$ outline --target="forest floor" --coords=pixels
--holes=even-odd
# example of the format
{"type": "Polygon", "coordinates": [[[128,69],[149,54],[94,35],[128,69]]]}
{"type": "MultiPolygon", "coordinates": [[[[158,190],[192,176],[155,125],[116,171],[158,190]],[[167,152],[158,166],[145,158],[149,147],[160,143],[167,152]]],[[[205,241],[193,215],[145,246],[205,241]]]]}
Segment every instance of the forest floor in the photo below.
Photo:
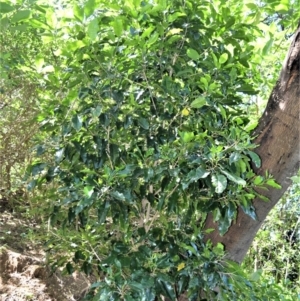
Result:
{"type": "Polygon", "coordinates": [[[0,197],[0,301],[75,301],[82,299],[90,284],[89,280],[84,274],[76,273],[69,275],[62,275],[61,271],[51,272],[45,263],[46,256],[41,244],[35,242],[30,239],[29,231],[38,231],[38,225],[33,221],[26,219],[21,214],[10,209],[5,199],[0,197]]]}

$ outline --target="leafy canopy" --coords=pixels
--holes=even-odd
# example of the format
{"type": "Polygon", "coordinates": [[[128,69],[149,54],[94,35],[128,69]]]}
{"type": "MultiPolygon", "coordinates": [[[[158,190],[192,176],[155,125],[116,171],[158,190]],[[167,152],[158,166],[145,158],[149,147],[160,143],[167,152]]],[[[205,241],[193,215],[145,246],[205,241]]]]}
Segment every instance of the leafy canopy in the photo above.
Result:
{"type": "MultiPolygon", "coordinates": [[[[255,146],[251,141],[250,132],[255,126],[247,113],[247,101],[257,94],[262,57],[267,54],[273,42],[268,26],[260,21],[270,10],[279,9],[285,15],[289,9],[288,3],[273,1],[260,8],[256,3],[219,0],[211,1],[113,1],[89,0],[82,3],[62,3],[55,7],[42,2],[24,2],[14,5],[8,2],[1,2],[1,24],[8,30],[24,33],[30,32],[39,37],[41,48],[31,45],[33,53],[20,62],[20,69],[39,84],[39,120],[46,135],[41,135],[37,151],[39,157],[27,172],[34,177],[27,188],[47,186],[52,181],[57,187],[55,199],[51,200],[52,209],[50,218],[53,225],[58,225],[68,234],[48,241],[48,248],[59,252],[63,244],[70,253],[53,262],[53,267],[64,266],[70,274],[77,267],[89,274],[99,272],[99,281],[92,286],[96,294],[95,300],[153,300],[157,297],[164,296],[174,300],[186,290],[191,301],[197,299],[201,293],[213,298],[213,289],[218,285],[220,300],[238,300],[250,296],[252,300],[260,300],[252,282],[234,274],[239,268],[233,263],[225,263],[223,245],[213,247],[203,242],[203,224],[207,213],[212,212],[222,235],[226,232],[235,218],[238,205],[253,218],[257,217],[250,201],[257,195],[253,187],[268,185],[278,186],[269,176],[264,179],[253,174],[251,163],[259,167],[260,159],[253,150],[255,146]],[[255,44],[258,37],[266,42],[262,45],[255,44]]],[[[274,18],[270,25],[274,29],[284,22],[274,18]]]]}

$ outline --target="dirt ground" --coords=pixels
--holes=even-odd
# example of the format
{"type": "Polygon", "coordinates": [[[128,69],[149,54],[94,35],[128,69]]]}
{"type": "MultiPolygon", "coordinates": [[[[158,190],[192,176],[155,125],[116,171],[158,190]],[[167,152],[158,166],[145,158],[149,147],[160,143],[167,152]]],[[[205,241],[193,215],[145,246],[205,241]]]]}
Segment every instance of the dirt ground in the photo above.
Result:
{"type": "Polygon", "coordinates": [[[83,274],[77,272],[69,276],[63,276],[59,270],[52,274],[45,264],[45,254],[40,245],[34,243],[26,238],[26,232],[33,227],[32,222],[26,221],[18,214],[11,211],[0,197],[0,301],[73,301],[81,300],[84,296],[90,284],[89,279],[83,274]]]}

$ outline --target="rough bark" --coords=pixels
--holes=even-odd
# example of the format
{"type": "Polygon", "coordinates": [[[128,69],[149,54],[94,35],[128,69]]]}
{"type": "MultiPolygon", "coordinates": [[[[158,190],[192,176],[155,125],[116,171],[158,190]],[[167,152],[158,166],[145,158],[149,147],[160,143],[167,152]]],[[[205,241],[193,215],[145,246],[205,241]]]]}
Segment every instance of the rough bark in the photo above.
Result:
{"type": "Polygon", "coordinates": [[[220,242],[224,244],[230,259],[240,263],[246,254],[257,232],[270,211],[280,199],[291,183],[290,178],[299,170],[300,154],[300,63],[300,23],[299,25],[280,74],[279,79],[271,94],[265,111],[259,122],[257,129],[253,132],[254,142],[258,145],[256,152],[260,157],[262,161],[262,167],[254,169],[258,175],[264,176],[266,171],[273,175],[275,179],[282,187],[280,190],[271,188],[267,191],[258,191],[262,194],[269,198],[269,203],[257,198],[253,202],[258,220],[254,220],[247,215],[239,208],[236,222],[232,224],[229,230],[224,236],[220,236],[217,226],[214,222],[210,214],[206,221],[206,228],[213,228],[216,230],[205,237],[215,243],[220,242]]]}

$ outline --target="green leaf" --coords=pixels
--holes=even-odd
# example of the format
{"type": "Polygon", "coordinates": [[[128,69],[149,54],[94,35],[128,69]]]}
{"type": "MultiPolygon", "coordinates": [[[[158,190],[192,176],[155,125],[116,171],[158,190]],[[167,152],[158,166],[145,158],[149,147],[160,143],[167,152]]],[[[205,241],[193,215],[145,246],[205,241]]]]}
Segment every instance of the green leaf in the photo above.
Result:
{"type": "Polygon", "coordinates": [[[238,92],[242,92],[246,94],[253,95],[257,94],[259,92],[255,90],[254,90],[252,85],[246,84],[241,85],[238,89],[237,87],[237,90],[238,92]]]}
{"type": "Polygon", "coordinates": [[[31,15],[31,11],[29,10],[22,10],[18,11],[15,15],[14,14],[11,20],[11,22],[18,22],[24,20],[29,19],[30,15],[31,15]]]}
{"type": "Polygon", "coordinates": [[[78,131],[81,129],[82,125],[82,118],[80,116],[76,115],[74,115],[72,119],[72,125],[75,130],[78,131]]]}
{"type": "Polygon", "coordinates": [[[40,28],[49,29],[49,25],[45,23],[38,19],[34,18],[30,18],[28,22],[30,24],[34,27],[36,28],[40,28]]]}
{"type": "Polygon", "coordinates": [[[142,38],[149,37],[149,36],[155,28],[154,26],[151,26],[146,29],[144,31],[142,35],[142,38]]]}
{"type": "Polygon", "coordinates": [[[143,285],[141,283],[133,281],[129,281],[128,284],[132,289],[139,292],[143,292],[144,288],[145,289],[143,285]]]}
{"type": "Polygon", "coordinates": [[[84,189],[84,194],[89,198],[91,197],[94,191],[94,187],[92,186],[85,186],[84,189]]]}
{"type": "Polygon", "coordinates": [[[191,104],[191,107],[194,108],[199,108],[203,107],[206,103],[206,98],[204,97],[200,97],[196,98],[191,104]]]}
{"type": "Polygon", "coordinates": [[[277,183],[276,182],[274,179],[270,179],[266,181],[266,184],[272,187],[277,189],[281,189],[282,188],[281,185],[280,185],[277,183]]]}
{"type": "Polygon", "coordinates": [[[83,7],[79,6],[80,5],[75,4],[73,8],[74,16],[81,22],[83,21],[84,17],[84,11],[83,7]]]}
{"type": "Polygon", "coordinates": [[[29,182],[27,186],[28,191],[32,191],[36,186],[37,184],[37,180],[33,180],[29,182]]]}
{"type": "Polygon", "coordinates": [[[224,235],[228,230],[232,223],[232,222],[236,215],[236,207],[234,203],[233,202],[229,202],[229,203],[225,209],[225,214],[223,210],[223,213],[219,219],[218,222],[218,228],[221,235],[224,235]]]}
{"type": "MultiPolygon", "coordinates": [[[[250,67],[247,59],[245,58],[240,58],[239,61],[244,67],[249,68],[250,67]]],[[[241,92],[243,92],[242,90],[241,92]]]]}
{"type": "Polygon", "coordinates": [[[252,219],[257,220],[257,216],[255,212],[255,208],[252,206],[251,202],[247,202],[245,205],[245,203],[241,203],[241,206],[245,214],[246,214],[252,218],[252,219]]]}
{"type": "Polygon", "coordinates": [[[213,248],[213,252],[218,255],[221,256],[224,254],[224,245],[221,243],[216,243],[218,244],[214,247],[213,248]]]}
{"type": "Polygon", "coordinates": [[[252,281],[253,281],[257,282],[260,278],[262,274],[262,270],[260,269],[252,273],[250,277],[252,281]]]}
{"type": "Polygon", "coordinates": [[[264,56],[267,55],[273,44],[273,38],[271,38],[266,44],[263,49],[262,52],[262,53],[264,56]]]}
{"type": "Polygon", "coordinates": [[[241,157],[240,153],[236,152],[232,152],[234,153],[231,153],[229,159],[229,163],[230,165],[235,162],[238,162],[241,157]]]}
{"type": "Polygon", "coordinates": [[[81,268],[84,272],[86,275],[90,275],[92,271],[92,265],[87,261],[85,261],[82,266],[81,268]]]}
{"type": "Polygon", "coordinates": [[[187,143],[193,140],[195,136],[193,132],[181,132],[179,133],[181,138],[184,143],[187,143]]]}
{"type": "Polygon", "coordinates": [[[196,169],[191,171],[187,174],[185,178],[182,182],[182,189],[185,190],[189,185],[189,184],[198,180],[201,178],[205,178],[211,173],[205,170],[200,167],[199,167],[196,169]]]}
{"type": "Polygon", "coordinates": [[[177,12],[173,14],[169,14],[168,17],[168,22],[173,23],[177,18],[182,16],[186,16],[187,15],[181,12],[177,12]]]}
{"type": "Polygon", "coordinates": [[[12,6],[4,2],[0,2],[0,13],[7,13],[12,11],[15,10],[15,7],[12,6]]]}
{"type": "MultiPolygon", "coordinates": [[[[289,9],[288,4],[284,3],[282,3],[278,4],[275,8],[276,12],[280,13],[284,13],[288,12],[289,9]]],[[[286,1],[281,1],[284,2],[286,1]]]]}
{"type": "Polygon", "coordinates": [[[253,3],[247,3],[246,6],[252,10],[254,10],[254,11],[258,9],[257,5],[253,3]]]}
{"type": "Polygon", "coordinates": [[[95,40],[98,34],[99,27],[98,22],[98,20],[97,19],[93,19],[88,25],[87,29],[87,33],[89,37],[91,40],[95,40]]]}
{"type": "Polygon", "coordinates": [[[266,202],[269,202],[271,200],[269,198],[261,194],[257,193],[256,192],[256,197],[257,197],[266,202]]]}
{"type": "Polygon", "coordinates": [[[46,147],[43,145],[38,145],[37,148],[36,152],[37,156],[41,156],[46,150],[46,147]]]}
{"type": "Polygon", "coordinates": [[[109,194],[116,199],[121,201],[125,201],[126,199],[124,194],[117,191],[114,191],[109,194]]]}
{"type": "Polygon", "coordinates": [[[44,163],[36,163],[32,165],[31,168],[31,174],[34,176],[40,174],[44,169],[47,165],[44,163]]]}
{"type": "Polygon", "coordinates": [[[83,254],[81,250],[77,250],[74,255],[75,262],[78,262],[78,260],[83,259],[84,260],[86,258],[84,254],[83,254]]]}
{"type": "Polygon", "coordinates": [[[260,157],[255,153],[256,152],[250,151],[245,152],[251,157],[251,159],[254,163],[257,168],[260,168],[261,166],[261,161],[260,157]]]}
{"type": "Polygon", "coordinates": [[[149,125],[148,121],[144,118],[143,119],[142,117],[138,119],[138,122],[141,127],[147,130],[149,129],[149,125]]]}
{"type": "Polygon", "coordinates": [[[90,17],[94,12],[96,8],[97,4],[95,0],[89,0],[84,3],[84,13],[86,18],[90,17]]]}
{"type": "Polygon", "coordinates": [[[122,33],[123,33],[123,24],[122,19],[118,18],[116,18],[112,23],[113,28],[116,36],[121,37],[122,33]]]}
{"type": "Polygon", "coordinates": [[[173,286],[166,278],[165,275],[161,274],[162,275],[159,275],[157,279],[157,283],[158,283],[160,288],[164,295],[164,296],[168,297],[171,301],[175,301],[176,299],[176,297],[173,286]]]}
{"type": "Polygon", "coordinates": [[[187,275],[183,275],[181,276],[180,277],[180,278],[177,283],[178,285],[178,293],[181,294],[185,291],[189,282],[189,277],[187,275]]]}
{"type": "Polygon", "coordinates": [[[116,175],[123,177],[126,177],[132,174],[132,172],[136,169],[136,165],[131,164],[127,164],[125,168],[117,172],[116,175]]]}
{"type": "Polygon", "coordinates": [[[243,179],[234,174],[231,173],[224,169],[220,169],[221,172],[230,180],[240,185],[244,186],[246,185],[246,181],[243,179]]]}
{"type": "Polygon", "coordinates": [[[211,56],[212,56],[215,67],[219,68],[220,66],[219,62],[216,55],[212,52],[211,51],[211,56]]]}
{"type": "Polygon", "coordinates": [[[158,40],[159,36],[160,35],[156,32],[152,34],[147,42],[147,46],[149,46],[153,44],[158,40]]]}
{"type": "Polygon", "coordinates": [[[228,19],[228,20],[225,26],[226,29],[230,29],[235,22],[235,18],[233,16],[229,18],[228,19]]]}
{"type": "Polygon", "coordinates": [[[297,176],[292,176],[291,179],[293,182],[293,183],[298,184],[300,184],[300,175],[295,175],[297,176]]]}
{"type": "Polygon", "coordinates": [[[209,81],[206,77],[202,77],[200,80],[200,82],[204,85],[205,89],[207,89],[209,84],[210,79],[209,81]]]}
{"type": "Polygon", "coordinates": [[[64,153],[64,148],[59,149],[57,152],[56,150],[55,156],[55,160],[56,162],[60,162],[62,160],[64,153]]]}
{"type": "Polygon", "coordinates": [[[66,271],[67,269],[68,274],[72,274],[74,271],[74,269],[71,263],[69,261],[66,266],[66,271]]]}
{"type": "Polygon", "coordinates": [[[258,124],[258,121],[254,120],[251,120],[244,128],[245,131],[249,132],[256,128],[258,124]]]}
{"type": "Polygon", "coordinates": [[[227,185],[227,180],[225,176],[219,174],[216,174],[212,175],[212,183],[215,188],[215,192],[219,194],[223,192],[226,189],[227,185]]]}
{"type": "Polygon", "coordinates": [[[102,109],[103,108],[99,105],[97,105],[97,107],[92,110],[92,113],[93,117],[99,117],[101,113],[102,109]]]}
{"type": "Polygon", "coordinates": [[[191,48],[190,47],[187,51],[187,53],[188,57],[194,60],[198,60],[200,57],[200,56],[197,51],[191,48]]]}
{"type": "Polygon", "coordinates": [[[253,182],[255,185],[258,185],[262,183],[263,182],[263,178],[260,176],[256,176],[253,182]]]}
{"type": "Polygon", "coordinates": [[[222,64],[224,64],[228,59],[228,54],[227,53],[223,53],[220,57],[219,59],[219,63],[222,64]]]}
{"type": "Polygon", "coordinates": [[[99,208],[98,206],[98,220],[100,224],[104,223],[109,209],[110,207],[110,203],[107,199],[99,208]]]}
{"type": "Polygon", "coordinates": [[[163,192],[164,190],[169,183],[170,181],[170,177],[169,176],[165,176],[162,181],[161,184],[161,188],[163,192]]]}
{"type": "Polygon", "coordinates": [[[35,65],[38,72],[40,72],[44,64],[44,57],[40,56],[42,55],[37,55],[35,59],[35,65]]]}

